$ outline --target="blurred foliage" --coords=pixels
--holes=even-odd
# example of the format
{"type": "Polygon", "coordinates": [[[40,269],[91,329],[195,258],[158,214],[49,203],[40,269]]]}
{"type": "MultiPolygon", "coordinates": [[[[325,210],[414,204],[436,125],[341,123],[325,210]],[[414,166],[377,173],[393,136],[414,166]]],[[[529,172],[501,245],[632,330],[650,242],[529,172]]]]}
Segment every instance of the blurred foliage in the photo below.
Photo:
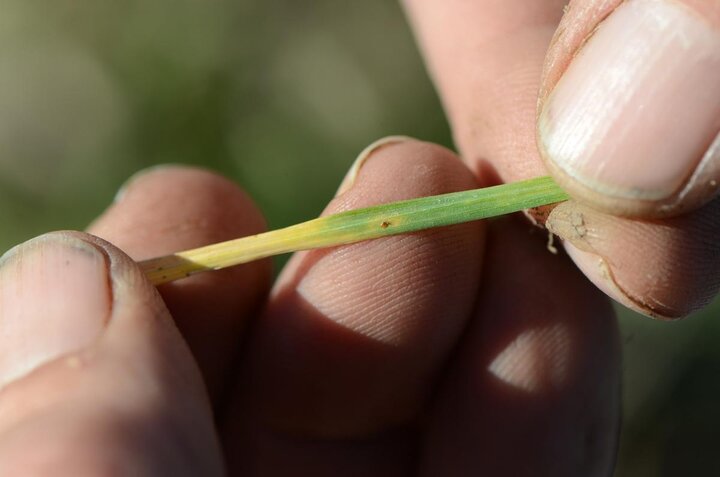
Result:
{"type": "MultiPolygon", "coordinates": [[[[407,134],[450,146],[450,135],[438,102],[397,3],[378,0],[358,2],[275,0],[175,0],[77,1],[0,0],[0,246],[0,250],[51,229],[82,229],[105,208],[122,182],[138,169],[165,162],[196,164],[218,170],[246,187],[266,213],[273,228],[318,215],[357,153],[369,142],[388,134],[407,134]]],[[[720,440],[720,414],[715,406],[720,399],[720,325],[717,306],[691,319],[672,324],[656,322],[621,311],[622,334],[625,342],[624,383],[625,422],[618,477],[720,475],[720,463],[713,449],[720,440]]]]}
{"type": "Polygon", "coordinates": [[[116,2],[101,0],[93,2],[0,0],[0,204],[7,224],[0,245],[6,246],[51,228],[82,227],[108,203],[115,188],[136,169],[165,162],[199,164],[223,172],[245,186],[267,213],[273,227],[318,214],[358,151],[377,137],[393,133],[405,133],[448,144],[449,136],[439,106],[419,60],[410,35],[396,4],[379,1],[364,3],[270,1],[266,2],[166,0],[116,2]]]}

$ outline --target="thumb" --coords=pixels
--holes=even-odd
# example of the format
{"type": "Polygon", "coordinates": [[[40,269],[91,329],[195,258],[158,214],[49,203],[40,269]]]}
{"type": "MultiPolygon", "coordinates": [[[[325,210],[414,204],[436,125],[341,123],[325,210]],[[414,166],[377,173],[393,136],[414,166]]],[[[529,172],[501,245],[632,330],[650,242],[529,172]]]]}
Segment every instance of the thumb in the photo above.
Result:
{"type": "Polygon", "coordinates": [[[576,0],[571,3],[552,43],[546,62],[539,103],[538,143],[547,165],[558,180],[574,197],[606,212],[629,216],[658,217],[678,214],[698,207],[718,194],[720,180],[720,0],[576,0]]]}
{"type": "Polygon", "coordinates": [[[0,475],[217,475],[222,473],[219,448],[212,424],[211,414],[200,375],[157,292],[128,257],[113,246],[90,235],[62,231],[42,236],[19,246],[0,259],[0,475]]]}

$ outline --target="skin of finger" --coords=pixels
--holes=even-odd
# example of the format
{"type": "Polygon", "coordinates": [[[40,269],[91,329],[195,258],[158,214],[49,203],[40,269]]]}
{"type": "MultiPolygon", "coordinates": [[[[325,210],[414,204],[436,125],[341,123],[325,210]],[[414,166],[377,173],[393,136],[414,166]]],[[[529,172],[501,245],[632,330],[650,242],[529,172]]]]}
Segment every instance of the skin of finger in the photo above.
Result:
{"type": "Polygon", "coordinates": [[[612,474],[618,442],[620,397],[620,345],[617,324],[609,301],[581,276],[568,259],[548,252],[542,236],[518,217],[494,221],[489,227],[487,252],[478,307],[438,392],[428,423],[420,468],[422,476],[455,476],[478,475],[509,476],[608,476],[612,474]]]}
{"type": "MultiPolygon", "coordinates": [[[[405,431],[416,419],[431,392],[436,376],[459,334],[475,300],[483,243],[482,223],[470,224],[377,240],[332,249],[296,254],[278,281],[267,310],[250,337],[247,365],[238,385],[239,393],[234,409],[240,410],[227,431],[229,463],[248,475],[285,475],[302,462],[314,462],[313,475],[336,475],[346,469],[368,469],[359,475],[398,475],[398,468],[407,470],[412,458],[412,432],[405,431]]],[[[413,141],[384,145],[366,161],[353,186],[330,203],[324,215],[386,202],[471,188],[476,186],[471,174],[453,154],[439,146],[413,141]]]]}
{"type": "Polygon", "coordinates": [[[453,130],[455,142],[463,158],[479,176],[487,176],[490,171],[502,182],[511,182],[547,174],[537,150],[535,130],[538,84],[547,47],[562,15],[565,2],[558,0],[542,0],[530,2],[523,0],[496,1],[492,0],[473,1],[453,0],[434,2],[419,0],[405,0],[405,6],[431,75],[438,89],[453,130]]]}
{"type": "Polygon", "coordinates": [[[113,275],[112,310],[107,328],[97,342],[87,348],[52,361],[0,390],[0,476],[148,475],[223,475],[223,470],[218,441],[213,426],[208,398],[198,369],[159,295],[130,258],[108,243],[87,235],[76,234],[94,245],[107,257],[113,275]]]}
{"type": "Polygon", "coordinates": [[[556,207],[548,218],[547,227],[573,246],[572,256],[590,279],[613,298],[639,312],[656,318],[671,319],[684,317],[708,304],[720,291],[720,244],[717,239],[720,234],[720,199],[716,199],[690,215],[659,220],[637,221],[605,214],[575,202],[567,202],[556,207]]]}
{"type": "MultiPolygon", "coordinates": [[[[603,211],[617,215],[636,217],[652,217],[659,218],[684,214],[704,204],[717,194],[717,182],[720,177],[720,163],[717,159],[717,153],[709,152],[707,160],[702,160],[697,170],[688,180],[686,185],[677,193],[662,201],[651,201],[613,198],[582,185],[557,166],[553,161],[545,160],[545,165],[562,186],[574,197],[603,211]]],[[[541,114],[544,104],[582,46],[613,11],[622,4],[624,0],[573,0],[569,4],[549,47],[544,66],[537,105],[537,116],[541,114]]],[[[684,5],[714,26],[720,28],[720,0],[670,0],[684,5]]],[[[708,147],[718,149],[717,145],[708,144],[708,147]]],[[[720,130],[715,141],[720,140],[720,130]]]]}
{"type": "MultiPolygon", "coordinates": [[[[232,182],[208,171],[188,167],[166,166],[137,176],[125,187],[120,198],[98,219],[90,226],[89,231],[115,244],[136,260],[146,259],[208,244],[259,233],[267,230],[264,218],[248,196],[232,182]]],[[[219,401],[248,320],[262,305],[269,289],[272,264],[267,260],[264,260],[212,273],[198,275],[159,287],[160,292],[179,328],[197,360],[214,401],[219,401]]]]}

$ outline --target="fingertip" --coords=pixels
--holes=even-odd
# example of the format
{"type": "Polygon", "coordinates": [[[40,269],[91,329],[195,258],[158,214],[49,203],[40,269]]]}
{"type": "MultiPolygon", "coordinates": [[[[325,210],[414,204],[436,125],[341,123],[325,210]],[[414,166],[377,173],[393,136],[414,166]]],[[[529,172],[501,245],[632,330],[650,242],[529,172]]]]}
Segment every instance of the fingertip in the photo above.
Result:
{"type": "MultiPolygon", "coordinates": [[[[383,343],[397,345],[410,338],[407,327],[392,325],[381,319],[369,319],[369,315],[382,315],[385,306],[413,306],[423,298],[416,288],[402,286],[393,292],[381,293],[381,283],[391,287],[395,280],[423,284],[430,278],[438,288],[445,289],[448,283],[458,281],[473,283],[474,279],[465,280],[459,277],[464,273],[475,273],[477,268],[456,266],[461,256],[475,257],[478,249],[482,248],[482,223],[471,223],[443,230],[426,231],[414,236],[401,237],[358,244],[315,255],[312,261],[305,260],[301,276],[294,274],[293,286],[301,297],[327,317],[354,331],[383,343]],[[352,309],[349,302],[352,296],[366,304],[366,310],[352,309]],[[434,267],[422,268],[417,265],[432,260],[434,267]],[[370,289],[363,284],[374,279],[378,284],[370,289]],[[399,280],[398,275],[405,275],[404,280],[399,280]],[[350,269],[350,262],[356,265],[350,269]]],[[[330,203],[322,215],[420,196],[435,195],[451,191],[466,190],[477,186],[474,177],[456,155],[442,146],[414,139],[394,137],[380,142],[362,156],[362,167],[353,166],[354,179],[344,192],[330,203]]],[[[463,286],[452,292],[462,295],[463,286]]],[[[453,304],[448,303],[448,310],[454,309],[453,304]]],[[[279,286],[285,283],[282,275],[279,286]]]]}
{"type": "MultiPolygon", "coordinates": [[[[201,246],[263,232],[267,229],[264,217],[247,193],[228,179],[206,170],[193,167],[169,165],[142,171],[129,180],[118,200],[90,227],[90,231],[116,244],[136,260],[151,258],[201,246]]],[[[198,361],[213,397],[219,399],[227,375],[248,321],[262,305],[270,285],[272,268],[270,260],[261,260],[229,269],[198,275],[158,287],[174,319],[198,361]]]]}
{"type": "MultiPolygon", "coordinates": [[[[0,382],[7,387],[0,394],[5,402],[3,409],[10,412],[0,413],[0,429],[19,416],[11,409],[31,408],[65,392],[74,393],[72,386],[65,388],[60,383],[76,371],[92,369],[105,356],[112,355],[109,366],[128,365],[141,374],[153,375],[158,353],[175,357],[174,364],[191,378],[196,369],[158,293],[134,261],[113,245],[97,237],[82,232],[60,231],[45,234],[15,248],[3,261],[0,274],[0,324],[4,329],[0,335],[5,341],[0,348],[0,382]],[[37,392],[45,388],[52,393],[37,392]]],[[[78,375],[67,383],[84,379],[78,375]]],[[[201,380],[194,382],[201,389],[201,380]]]]}
{"type": "Polygon", "coordinates": [[[161,468],[176,475],[219,475],[222,467],[207,396],[198,368],[159,295],[137,264],[119,249],[104,240],[79,232],[55,232],[38,238],[22,246],[6,259],[0,274],[0,326],[13,327],[12,333],[1,332],[0,371],[4,385],[0,393],[0,475],[11,475],[20,470],[41,475],[69,475],[78,470],[95,476],[119,471],[136,475],[157,475],[161,468]],[[21,363],[24,373],[15,373],[8,382],[4,380],[21,363]],[[28,297],[38,287],[43,293],[28,297]],[[31,442],[33,452],[25,452],[31,442]],[[7,281],[8,270],[14,280],[7,281]]]}
{"type": "Polygon", "coordinates": [[[16,247],[5,255],[0,263],[0,334],[6,342],[0,348],[0,384],[15,380],[59,357],[93,346],[105,337],[109,330],[126,326],[124,322],[118,323],[118,317],[124,317],[123,307],[143,307],[155,315],[166,315],[167,311],[157,292],[134,262],[124,253],[108,242],[89,234],[71,231],[60,231],[42,235],[16,247]]]}
{"type": "Polygon", "coordinates": [[[708,304],[718,293],[720,282],[717,241],[713,238],[718,234],[720,203],[717,199],[694,212],[680,217],[649,221],[632,220],[603,213],[573,201],[560,204],[550,213],[546,227],[565,241],[565,248],[578,266],[595,285],[618,302],[639,313],[659,319],[675,319],[687,316],[708,304]]]}

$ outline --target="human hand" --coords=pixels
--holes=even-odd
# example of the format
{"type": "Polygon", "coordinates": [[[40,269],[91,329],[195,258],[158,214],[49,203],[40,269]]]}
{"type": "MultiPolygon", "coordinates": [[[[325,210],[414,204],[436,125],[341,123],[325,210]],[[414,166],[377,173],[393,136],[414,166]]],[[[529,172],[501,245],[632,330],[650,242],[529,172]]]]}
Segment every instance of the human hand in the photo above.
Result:
{"type": "MultiPolygon", "coordinates": [[[[1,273],[0,317],[16,317],[4,334],[27,348],[2,347],[5,389],[0,394],[0,467],[25,475],[30,464],[55,476],[63,468],[71,475],[121,468],[117,473],[210,475],[221,472],[220,453],[209,416],[213,408],[230,470],[259,475],[392,475],[414,473],[425,475],[607,475],[611,471],[618,430],[619,347],[611,310],[560,258],[550,257],[522,225],[504,220],[296,255],[258,317],[267,280],[267,264],[258,263],[165,286],[160,290],[200,368],[212,396],[207,405],[193,359],[169,323],[168,314],[130,260],[108,244],[96,243],[115,267],[112,314],[72,308],[88,302],[68,299],[74,291],[47,293],[56,285],[36,276],[48,267],[63,271],[63,283],[83,297],[107,295],[102,287],[81,285],[70,277],[94,275],[88,268],[71,275],[64,252],[55,260],[42,241],[23,249],[22,271],[11,257],[1,273]],[[57,343],[58,330],[70,330],[73,340],[57,343]],[[33,249],[51,262],[34,266],[33,249]],[[28,367],[62,355],[25,376],[28,367]]],[[[561,2],[408,2],[468,165],[483,184],[493,168],[501,180],[511,181],[544,173],[533,132],[537,83],[545,47],[557,23],[561,2]]],[[[654,216],[689,211],[709,195],[681,184],[668,197],[609,199],[568,178],[545,154],[551,169],[570,191],[594,208],[572,202],[553,211],[548,225],[572,243],[568,251],[589,277],[614,297],[643,312],[664,317],[682,316],[706,303],[717,292],[717,200],[683,217],[650,221],[622,218],[628,214],[654,216]]],[[[244,196],[224,182],[205,174],[169,170],[142,177],[92,230],[140,259],[260,230],[257,214],[244,196]]],[[[439,148],[403,142],[378,149],[353,185],[330,206],[329,211],[474,186],[474,178],[439,148]]],[[[546,69],[542,105],[578,43],[617,2],[586,2],[586,11],[575,2],[550,57],[560,70],[546,69]]],[[[714,3],[694,2],[695,8],[711,5],[707,18],[715,24],[714,3]]],[[[706,168],[709,180],[691,183],[712,185],[713,168],[706,168]]]]}
{"type": "MultiPolygon", "coordinates": [[[[474,223],[294,255],[268,298],[269,266],[267,260],[160,286],[163,301],[133,261],[113,245],[80,233],[51,234],[22,245],[3,260],[0,281],[0,475],[221,475],[225,459],[230,475],[506,475],[606,475],[612,467],[617,440],[619,397],[619,343],[610,304],[564,259],[547,253],[543,237],[522,220],[506,219],[484,223],[474,223]]],[[[264,230],[262,217],[243,192],[223,178],[192,169],[166,168],[139,175],[127,186],[116,202],[90,229],[137,260],[264,230]]],[[[397,138],[377,144],[360,158],[325,213],[407,198],[478,187],[471,172],[447,150],[429,144],[397,138]]]]}
{"type": "Polygon", "coordinates": [[[556,208],[548,218],[547,227],[562,238],[572,259],[598,287],[620,302],[641,313],[665,319],[683,317],[709,303],[720,287],[720,200],[716,199],[720,175],[720,0],[576,0],[569,2],[566,15],[560,19],[566,0],[449,1],[404,0],[445,106],[462,156],[482,182],[492,170],[503,183],[551,173],[575,199],[556,208]]]}

